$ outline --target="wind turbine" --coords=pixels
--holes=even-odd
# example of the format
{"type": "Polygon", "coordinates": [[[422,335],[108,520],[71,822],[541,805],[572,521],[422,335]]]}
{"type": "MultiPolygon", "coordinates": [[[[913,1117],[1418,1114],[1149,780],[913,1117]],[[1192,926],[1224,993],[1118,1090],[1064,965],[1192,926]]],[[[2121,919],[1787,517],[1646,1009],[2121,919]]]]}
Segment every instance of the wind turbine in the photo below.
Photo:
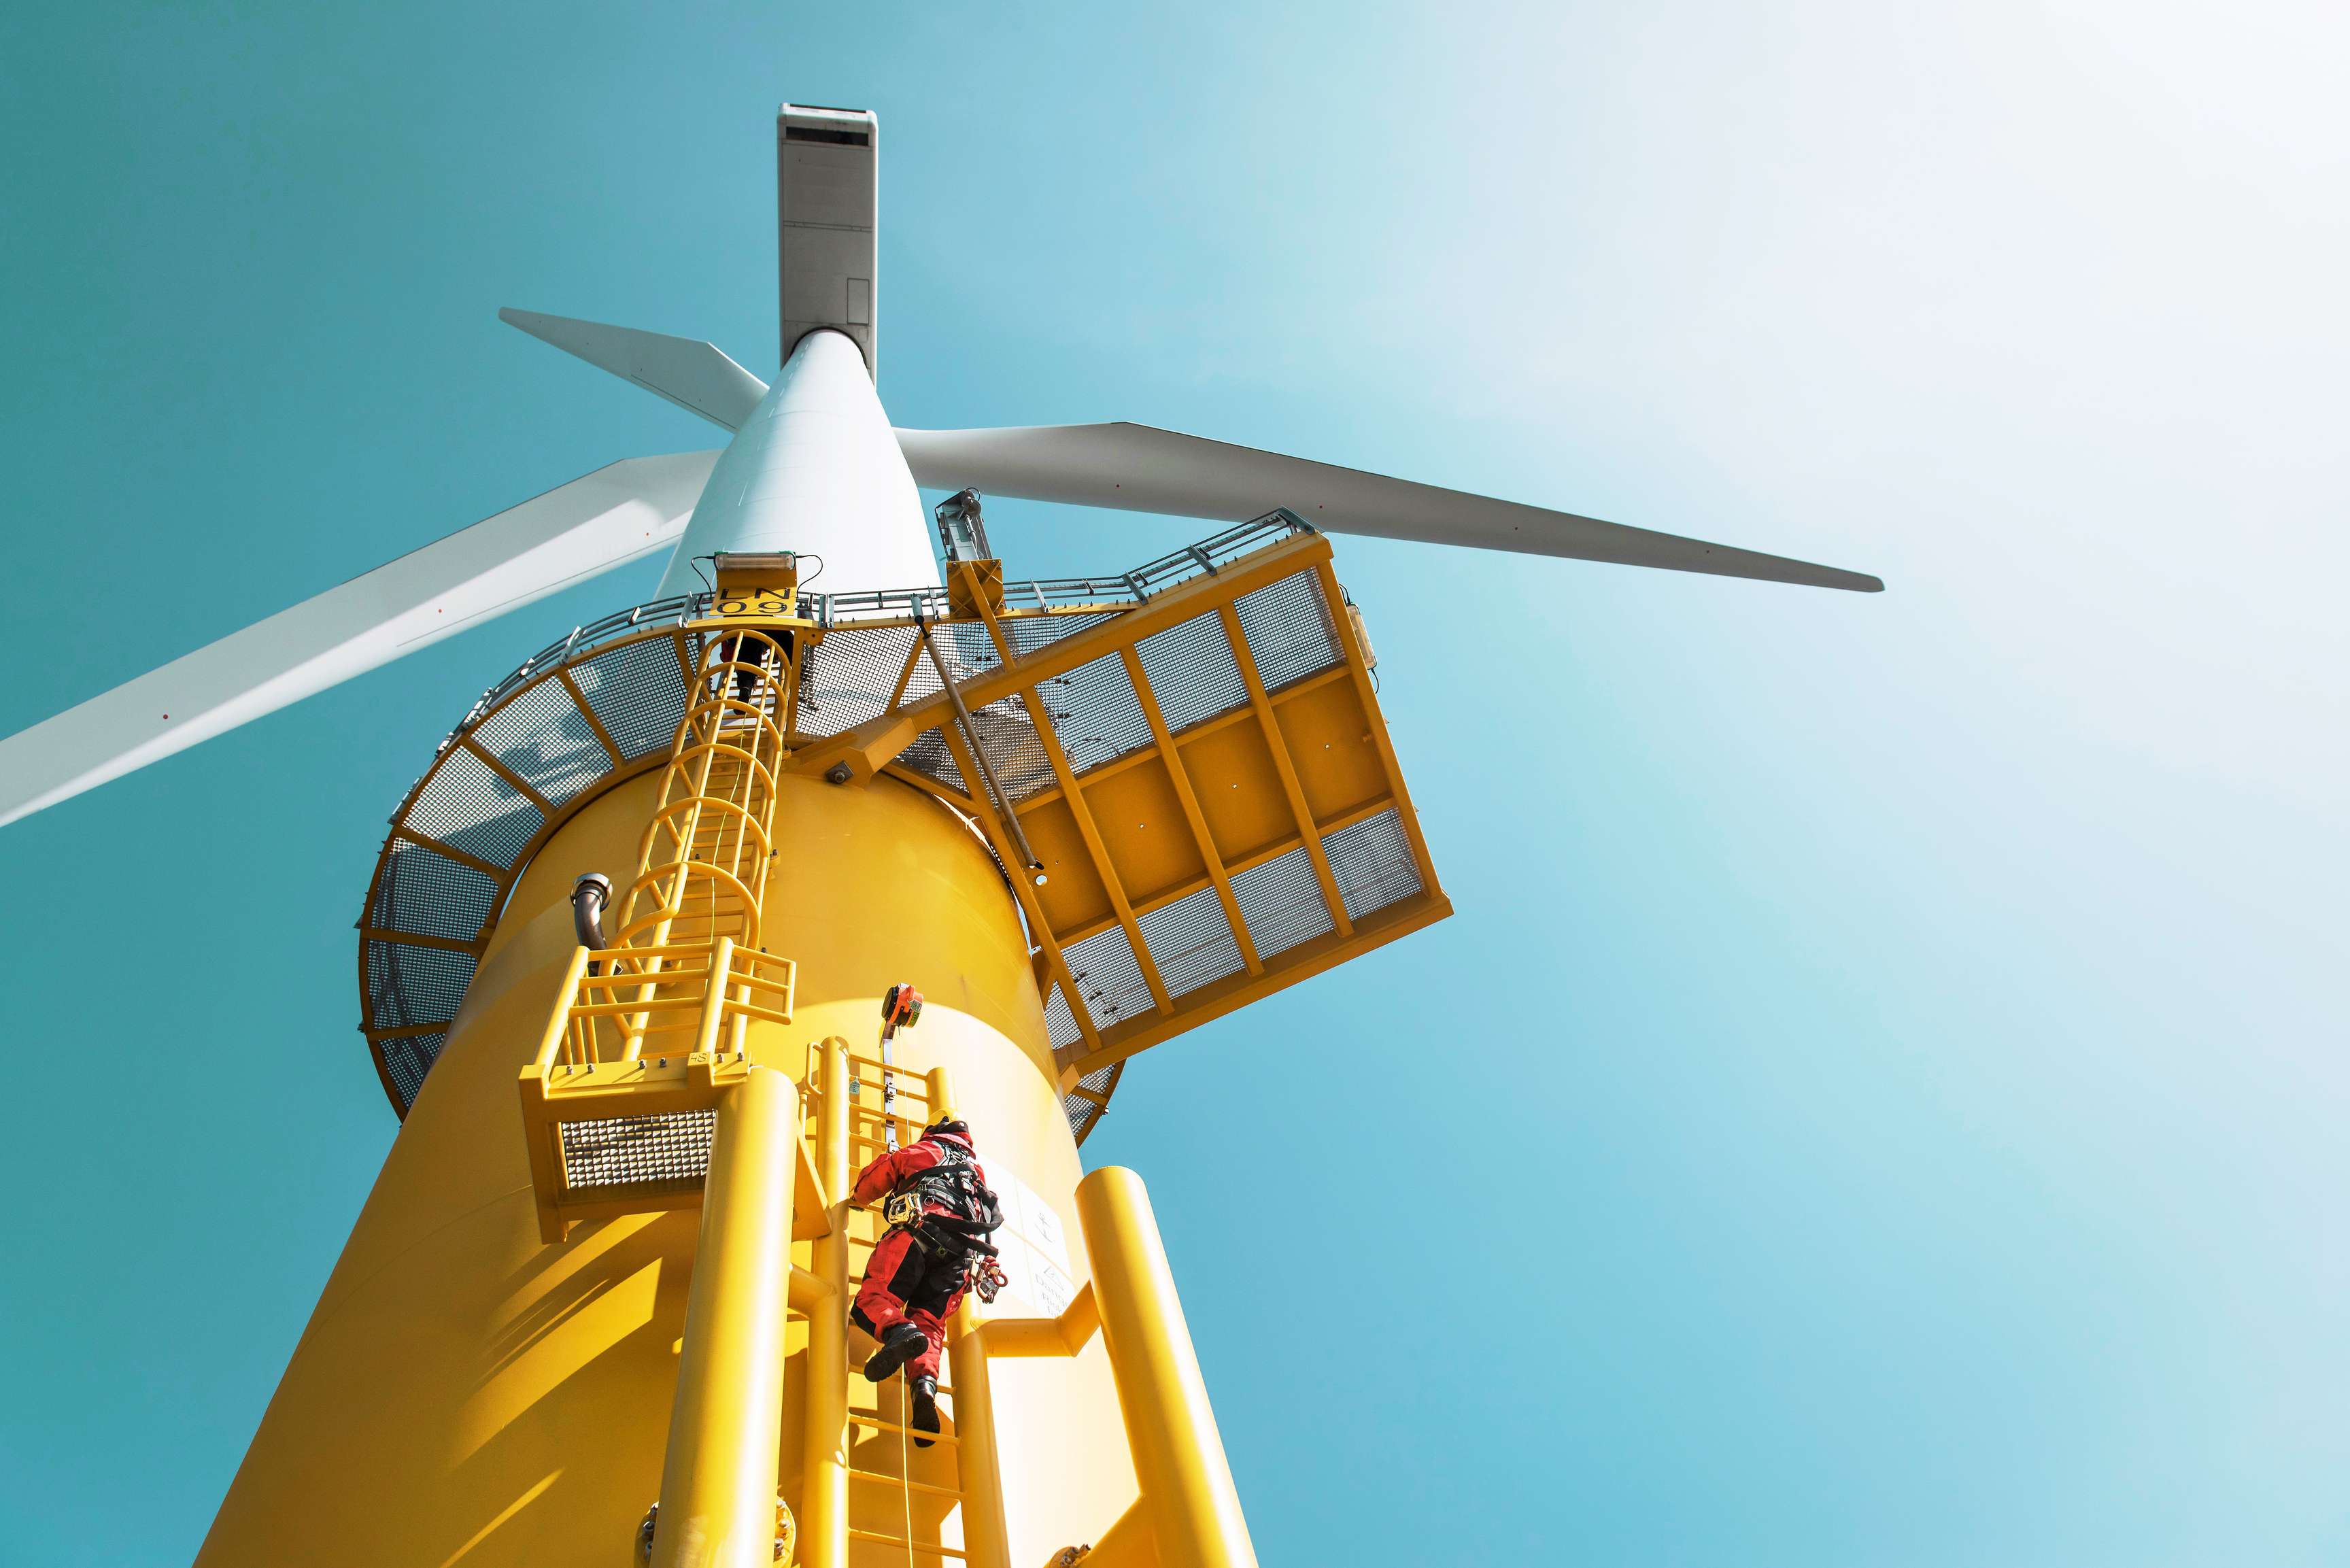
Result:
{"type": "Polygon", "coordinates": [[[200,1563],[614,1561],[736,1564],[795,1556],[823,1568],[885,1562],[1251,1563],[1246,1528],[1139,1180],[1113,1168],[1081,1178],[1077,1152],[1131,1054],[1449,913],[1369,683],[1370,649],[1332,568],[1328,535],[1361,535],[1869,592],[1877,577],[1128,423],[941,431],[892,428],[876,390],[878,120],[863,112],[785,105],[777,117],[782,368],[770,385],[710,343],[509,308],[503,319],[728,431],[723,449],[622,459],[370,571],[0,742],[0,823],[12,821],[596,574],[666,552],[657,597],[577,630],[492,687],[451,732],[396,815],[361,917],[362,1029],[403,1127],[200,1556],[200,1563]],[[857,1408],[845,1302],[872,1228],[844,1199],[862,1158],[951,1107],[972,1123],[1006,1206],[1007,1298],[956,1315],[947,1428],[919,1450],[903,1399],[857,1408]],[[1010,581],[985,543],[982,494],[1163,514],[1228,524],[1189,550],[1106,577],[1010,581]],[[877,999],[910,977],[931,1003],[894,1059],[870,1054],[877,999]],[[961,493],[929,518],[920,488],[961,493]]]}

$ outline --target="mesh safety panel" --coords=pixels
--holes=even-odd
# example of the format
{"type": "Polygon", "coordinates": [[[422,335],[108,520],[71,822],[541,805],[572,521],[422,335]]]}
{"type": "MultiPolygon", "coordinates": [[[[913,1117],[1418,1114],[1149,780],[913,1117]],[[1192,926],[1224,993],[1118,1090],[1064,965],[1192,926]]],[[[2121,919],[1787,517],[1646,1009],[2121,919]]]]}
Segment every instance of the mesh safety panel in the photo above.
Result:
{"type": "Polygon", "coordinates": [[[1116,618],[1118,611],[1071,614],[1003,622],[1008,639],[1018,656],[1025,656],[1077,633],[1116,618]]]}
{"type": "Polygon", "coordinates": [[[473,955],[387,941],[371,941],[363,946],[368,1027],[397,1028],[423,1023],[446,1023],[454,1019],[476,965],[473,955]]]}
{"type": "Polygon", "coordinates": [[[1139,914],[1137,923],[1169,994],[1178,997],[1243,969],[1245,964],[1215,889],[1211,887],[1194,891],[1157,909],[1139,914]]]}
{"type": "MultiPolygon", "coordinates": [[[[811,694],[825,711],[820,717],[804,711],[798,728],[810,734],[836,734],[882,713],[899,680],[906,680],[900,702],[908,706],[936,698],[943,690],[929,653],[918,651],[917,633],[910,628],[850,626],[829,630],[809,656],[817,676],[803,688],[804,705],[811,694]]],[[[1058,779],[1024,699],[1014,694],[972,710],[972,736],[1005,794],[1016,802],[1054,787],[1058,779]]],[[[958,685],[1002,666],[1002,660],[984,625],[962,623],[931,627],[932,644],[958,685]]],[[[1114,611],[1013,619],[1001,624],[1016,654],[1025,655],[1114,617],[1114,611]]],[[[967,795],[971,788],[935,731],[926,733],[894,762],[967,795]]],[[[1041,694],[1049,708],[1058,707],[1053,680],[1041,694]]],[[[1098,759],[1072,754],[1072,765],[1082,769],[1098,759]]],[[[1142,722],[1136,705],[1133,722],[1142,722]]]]}
{"type": "Polygon", "coordinates": [[[403,1107],[411,1106],[425,1076],[435,1061],[447,1038],[445,1031],[380,1041],[378,1046],[387,1075],[403,1107]]]}
{"type": "Polygon", "coordinates": [[[895,760],[895,764],[920,773],[968,797],[973,795],[975,786],[966,780],[949,750],[941,732],[935,729],[926,732],[895,760]]]}
{"type": "MultiPolygon", "coordinates": [[[[924,651],[915,658],[901,701],[908,705],[937,697],[943,691],[930,654],[924,651]]],[[[932,645],[960,684],[978,670],[964,656],[968,639],[962,643],[949,634],[952,628],[931,628],[932,645]]],[[[991,648],[983,649],[987,668],[996,663],[991,648]]],[[[827,643],[838,633],[827,637],[827,643]]]]}
{"type": "Polygon", "coordinates": [[[1058,778],[1023,699],[1014,696],[972,711],[973,739],[980,747],[1002,791],[1014,802],[1024,800],[1055,785],[1058,778]]]}
{"type": "Polygon", "coordinates": [[[1303,573],[1282,579],[1241,597],[1233,605],[1263,684],[1272,691],[1342,661],[1319,583],[1313,575],[1303,573]]]}
{"type": "Polygon", "coordinates": [[[668,748],[684,711],[684,680],[678,662],[675,644],[669,638],[652,638],[610,649],[574,668],[573,675],[594,711],[624,755],[631,759],[668,748]]]}
{"type": "Polygon", "coordinates": [[[681,1112],[562,1123],[559,1128],[567,1189],[575,1191],[586,1189],[702,1180],[707,1173],[716,1114],[713,1108],[681,1112]]]}
{"type": "Polygon", "coordinates": [[[1113,653],[1093,660],[1065,675],[1041,682],[1038,690],[1072,767],[1078,774],[1152,745],[1154,738],[1122,659],[1113,653]]]}
{"type": "Polygon", "coordinates": [[[1234,894],[1260,956],[1268,958],[1335,929],[1308,855],[1299,846],[1231,877],[1234,894]]]}
{"type": "Polygon", "coordinates": [[[561,682],[547,680],[525,690],[478,727],[474,739],[554,805],[564,805],[601,778],[610,766],[610,758],[561,682]]]}
{"type": "Polygon", "coordinates": [[[1349,918],[1357,919],[1423,891],[1423,884],[1399,813],[1393,807],[1331,835],[1325,841],[1326,850],[1349,918]]]}
{"type": "Polygon", "coordinates": [[[383,859],[370,898],[366,923],[374,928],[468,941],[475,939],[496,910],[501,889],[498,882],[480,870],[450,859],[423,846],[396,839],[383,859]]]}
{"type": "MultiPolygon", "coordinates": [[[[850,627],[834,630],[805,650],[795,727],[807,735],[828,736],[841,733],[886,712],[910,656],[917,656],[917,635],[911,627],[850,627]]],[[[920,656],[918,664],[927,668],[927,656],[920,656]]]]}
{"type": "Polygon", "coordinates": [[[404,821],[412,829],[479,858],[508,867],[546,820],[536,808],[471,752],[453,747],[442,758],[421,794],[411,806],[404,821]]]}
{"type": "Polygon", "coordinates": [[[1102,1102],[1108,1098],[1123,1074],[1127,1064],[1120,1062],[1086,1075],[1079,1080],[1079,1086],[1100,1097],[1091,1098],[1073,1093],[1066,1096],[1064,1102],[1065,1116],[1074,1137],[1081,1143],[1105,1113],[1106,1108],[1102,1102]]]}
{"type": "Polygon", "coordinates": [[[1114,928],[1066,947],[1064,953],[1097,1030],[1152,1010],[1155,1004],[1122,929],[1114,928]]]}
{"type": "Polygon", "coordinates": [[[1049,1044],[1056,1050],[1074,1044],[1082,1038],[1082,1033],[1076,1020],[1068,1005],[1065,989],[1056,983],[1049,988],[1045,996],[1045,1012],[1049,1044]]]}
{"type": "Polygon", "coordinates": [[[1179,734],[1189,727],[1246,704],[1249,698],[1219,617],[1211,614],[1192,618],[1140,640],[1136,651],[1170,730],[1179,734]]]}

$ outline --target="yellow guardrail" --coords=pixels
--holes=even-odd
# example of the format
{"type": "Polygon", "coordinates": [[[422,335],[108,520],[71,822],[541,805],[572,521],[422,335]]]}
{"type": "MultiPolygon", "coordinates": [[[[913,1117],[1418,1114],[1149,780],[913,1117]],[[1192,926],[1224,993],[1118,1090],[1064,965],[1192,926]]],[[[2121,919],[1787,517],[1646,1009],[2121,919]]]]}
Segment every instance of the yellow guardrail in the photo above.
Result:
{"type": "Polygon", "coordinates": [[[742,1054],[745,1031],[753,1021],[790,1023],[795,984],[795,961],[740,947],[728,936],[709,940],[603,950],[577,949],[569,966],[535,1059],[541,1075],[553,1076],[600,1062],[636,1062],[647,1055],[742,1054]]]}
{"type": "Polygon", "coordinates": [[[521,1072],[518,1088],[542,1234],[558,1241],[576,1220],[672,1208],[699,1201],[700,1169],[680,1169],[680,1148],[663,1147],[653,1168],[633,1170],[624,1139],[582,1137],[582,1124],[635,1119],[633,1133],[649,1146],[706,1140],[706,1127],[683,1123],[715,1109],[722,1093],[742,1082],[751,1067],[745,1035],[753,1023],[790,1023],[797,973],[794,961],[739,948],[730,937],[704,942],[575,951],[533,1059],[521,1072]]]}

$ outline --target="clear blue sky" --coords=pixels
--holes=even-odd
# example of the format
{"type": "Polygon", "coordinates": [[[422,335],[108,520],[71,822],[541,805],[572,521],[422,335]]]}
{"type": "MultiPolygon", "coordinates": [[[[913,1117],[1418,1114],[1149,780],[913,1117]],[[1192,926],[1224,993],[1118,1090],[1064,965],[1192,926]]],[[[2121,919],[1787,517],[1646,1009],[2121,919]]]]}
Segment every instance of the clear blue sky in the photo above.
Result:
{"type": "MultiPolygon", "coordinates": [[[[2285,1566],[2350,1559],[2344,708],[2350,23],[2315,5],[1659,4],[1633,6],[1118,6],[21,5],[0,16],[0,444],[7,475],[0,733],[614,457],[710,444],[706,428],[497,324],[506,303],[712,337],[761,372],[775,362],[771,114],[781,98],[875,108],[884,122],[881,390],[901,423],[977,424],[1129,418],[1882,573],[1877,598],[1341,540],[1455,919],[1142,1059],[1087,1154],[1149,1179],[1265,1563],[2285,1566]]],[[[0,833],[0,954],[10,1106],[0,1149],[0,1556],[48,1565],[184,1563],[197,1545],[395,1128],[357,1034],[353,921],[387,814],[478,689],[573,622],[650,592],[644,567],[546,603],[0,833]]],[[[989,519],[1016,573],[1121,567],[1190,535],[1183,523],[1003,506],[989,519]]]]}

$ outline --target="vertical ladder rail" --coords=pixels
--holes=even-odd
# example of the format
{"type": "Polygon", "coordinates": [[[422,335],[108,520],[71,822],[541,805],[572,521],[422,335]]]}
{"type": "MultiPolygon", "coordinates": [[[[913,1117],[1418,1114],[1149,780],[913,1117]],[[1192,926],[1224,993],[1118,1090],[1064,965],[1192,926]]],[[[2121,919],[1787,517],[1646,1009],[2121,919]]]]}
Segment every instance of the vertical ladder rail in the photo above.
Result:
{"type": "MultiPolygon", "coordinates": [[[[911,1433],[903,1382],[893,1410],[877,1387],[873,1409],[850,1405],[845,1318],[858,1251],[869,1258],[873,1243],[856,1236],[847,1196],[856,1166],[886,1147],[885,1137],[869,1135],[863,1128],[885,1118],[858,1106],[847,1094],[852,1074],[880,1064],[834,1038],[820,1046],[816,1070],[823,1099],[816,1126],[820,1175],[836,1200],[832,1235],[815,1243],[812,1273],[835,1282],[834,1323],[810,1323],[809,1367],[815,1379],[808,1397],[800,1560],[810,1568],[844,1568],[853,1542],[910,1552],[917,1562],[967,1563],[973,1568],[1011,1568],[979,1314],[967,1299],[951,1324],[948,1348],[954,1379],[939,1389],[953,1419],[952,1429],[932,1434],[911,1433]],[[857,1481],[901,1495],[906,1512],[919,1496],[929,1508],[960,1509],[964,1540],[961,1547],[850,1524],[850,1486],[857,1481]],[[857,1427],[896,1437],[902,1456],[907,1439],[921,1434],[956,1464],[956,1486],[916,1480],[901,1464],[898,1473],[857,1469],[848,1459],[848,1438],[857,1427]],[[837,1165],[826,1145],[835,1136],[838,1138],[837,1165]],[[826,1398],[826,1388],[838,1391],[837,1405],[826,1398]]],[[[923,1105],[922,1123],[953,1116],[951,1087],[945,1069],[933,1069],[899,1096],[923,1105]]]]}
{"type": "Polygon", "coordinates": [[[849,1307],[849,1189],[853,1169],[847,1058],[845,1042],[833,1036],[817,1046],[816,1169],[830,1206],[830,1231],[812,1243],[812,1272],[833,1290],[832,1299],[807,1321],[809,1384],[806,1391],[800,1556],[806,1568],[847,1568],[849,1479],[847,1313],[849,1307]]]}
{"type": "MultiPolygon", "coordinates": [[[[979,1331],[982,1320],[979,1303],[966,1293],[951,1321],[949,1350],[953,1376],[953,1411],[959,1474],[962,1490],[964,1551],[971,1568],[1012,1568],[985,1345],[979,1331]]],[[[940,1066],[927,1074],[928,1119],[932,1123],[957,1116],[948,1070],[940,1066]]]]}
{"type": "MultiPolygon", "coordinates": [[[[778,717],[778,680],[788,685],[795,667],[793,654],[764,631],[744,628],[708,639],[687,680],[686,709],[677,727],[652,818],[641,836],[638,875],[619,900],[619,947],[662,949],[670,943],[680,923],[704,922],[703,940],[730,934],[747,948],[758,947],[777,797],[775,781],[786,752],[778,717]],[[738,673],[754,675],[753,701],[733,695],[738,673]],[[705,896],[706,909],[694,912],[697,889],[705,896]]],[[[641,978],[636,1001],[654,1001],[670,963],[658,951],[635,960],[616,956],[615,964],[632,963],[641,978]]],[[[639,1057],[650,1012],[620,1017],[623,1060],[639,1057]]]]}

